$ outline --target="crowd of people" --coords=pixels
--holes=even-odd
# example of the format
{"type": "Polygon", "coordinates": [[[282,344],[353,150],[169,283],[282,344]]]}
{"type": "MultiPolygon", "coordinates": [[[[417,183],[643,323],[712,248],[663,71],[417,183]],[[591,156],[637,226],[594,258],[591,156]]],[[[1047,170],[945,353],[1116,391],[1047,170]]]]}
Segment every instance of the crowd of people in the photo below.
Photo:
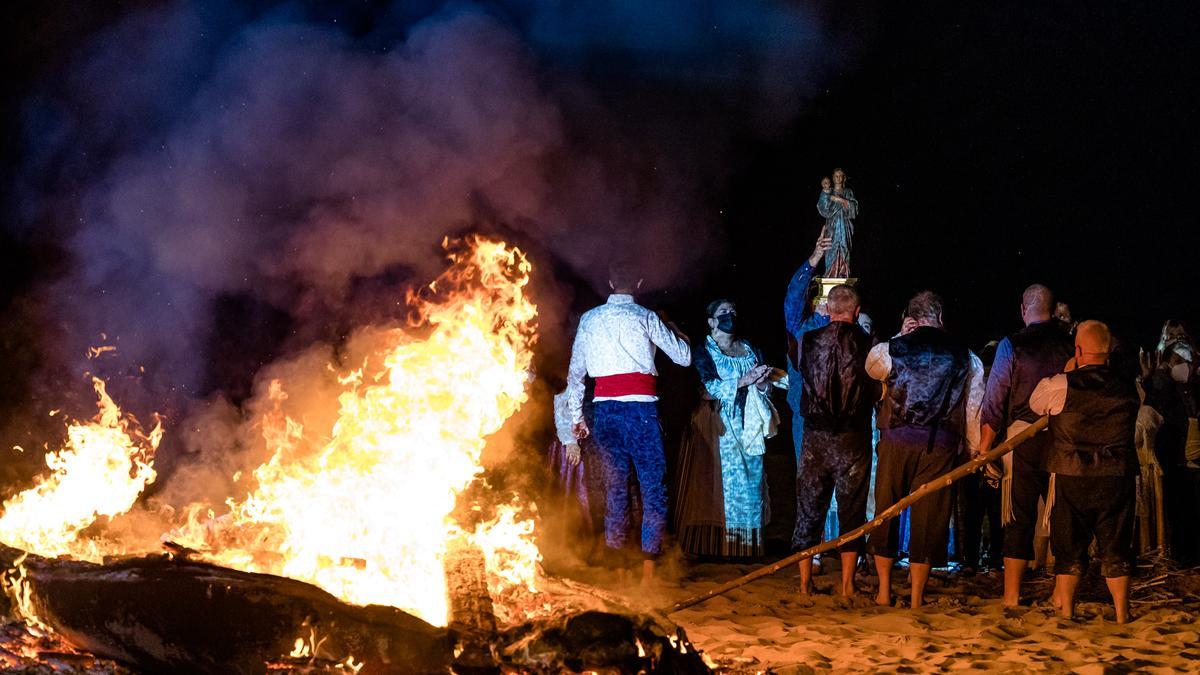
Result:
{"type": "MultiPolygon", "coordinates": [[[[784,311],[788,340],[787,371],[769,366],[755,347],[739,336],[736,303],[717,298],[705,308],[708,334],[696,345],[670,321],[635,302],[642,275],[628,263],[611,266],[609,300],[581,316],[564,391],[554,401],[557,436],[553,457],[561,478],[604,540],[597,553],[619,564],[631,547],[641,548],[643,580],[652,580],[666,541],[668,505],[665,456],[657,409],[656,352],[698,373],[704,396],[685,432],[679,456],[675,532],[679,546],[689,554],[730,558],[763,556],[765,526],[771,517],[762,456],[779,420],[770,392],[786,389],[797,461],[793,550],[807,549],[839,532],[851,532],[907,495],[1049,416],[1049,425],[977,475],[921,498],[900,518],[838,547],[842,595],[853,595],[859,560],[870,553],[879,579],[878,604],[892,605],[891,576],[902,551],[908,558],[912,608],[922,605],[931,568],[947,565],[953,513],[964,565],[1003,565],[1003,603],[1016,606],[1029,565],[1053,559],[1056,607],[1071,617],[1076,586],[1094,557],[1110,590],[1119,623],[1129,619],[1128,590],[1140,543],[1157,547],[1183,565],[1198,562],[1196,520],[1200,513],[1200,438],[1195,347],[1184,326],[1168,321],[1156,351],[1141,358],[1138,377],[1114,365],[1115,339],[1102,321],[1073,322],[1047,286],[1031,284],[1020,298],[1021,329],[977,354],[943,325],[943,302],[934,292],[920,292],[907,303],[900,332],[888,340],[875,337],[854,285],[838,284],[817,304],[810,297],[815,273],[835,242],[822,235],[787,287],[784,311]],[[988,531],[988,551],[981,551],[982,531],[988,531]],[[588,377],[595,383],[590,402],[586,394],[588,377]]],[[[811,594],[814,560],[800,562],[800,593],[811,594]]]]}

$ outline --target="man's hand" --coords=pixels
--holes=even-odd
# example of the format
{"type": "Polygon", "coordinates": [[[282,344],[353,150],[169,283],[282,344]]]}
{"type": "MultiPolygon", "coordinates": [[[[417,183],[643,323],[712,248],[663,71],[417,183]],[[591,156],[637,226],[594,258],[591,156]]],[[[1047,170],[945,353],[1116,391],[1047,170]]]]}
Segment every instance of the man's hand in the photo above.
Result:
{"type": "Polygon", "coordinates": [[[906,335],[919,327],[918,322],[914,319],[910,317],[904,317],[900,333],[902,335],[906,335]]]}
{"type": "Polygon", "coordinates": [[[823,230],[821,236],[816,242],[812,253],[807,260],[811,266],[816,266],[824,255],[832,246],[832,238],[826,236],[823,230]]]}
{"type": "Polygon", "coordinates": [[[992,487],[998,487],[1003,476],[1003,471],[999,462],[991,462],[984,466],[984,474],[988,484],[992,487]]]}
{"type": "Polygon", "coordinates": [[[689,344],[690,344],[690,339],[668,316],[664,311],[660,309],[655,312],[664,325],[678,337],[689,344]]]}
{"type": "Polygon", "coordinates": [[[1139,362],[1141,373],[1143,379],[1149,378],[1159,367],[1161,363],[1161,356],[1156,349],[1153,353],[1148,353],[1143,349],[1139,349],[1139,362]]]}
{"type": "Polygon", "coordinates": [[[573,431],[574,431],[575,438],[581,440],[586,438],[590,435],[590,431],[585,421],[580,421],[574,425],[573,431]]]}
{"type": "Polygon", "coordinates": [[[581,460],[581,449],[578,443],[572,443],[565,446],[566,456],[569,465],[573,467],[578,465],[581,460]]]}
{"type": "Polygon", "coordinates": [[[814,309],[814,313],[824,316],[829,316],[828,305],[828,299],[820,299],[817,303],[814,309]]]}

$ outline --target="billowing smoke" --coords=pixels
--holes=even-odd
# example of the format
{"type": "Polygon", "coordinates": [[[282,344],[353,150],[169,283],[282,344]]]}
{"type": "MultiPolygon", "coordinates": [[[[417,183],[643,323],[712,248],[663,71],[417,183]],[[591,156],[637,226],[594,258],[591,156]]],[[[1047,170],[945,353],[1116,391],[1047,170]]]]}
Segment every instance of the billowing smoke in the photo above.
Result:
{"type": "MultiPolygon", "coordinates": [[[[533,250],[546,275],[539,280],[546,333],[556,332],[567,299],[546,292],[555,278],[598,288],[611,255],[637,255],[654,286],[687,281],[721,248],[716,201],[731,139],[723,126],[750,117],[758,133],[788,121],[827,67],[820,55],[830,39],[818,18],[788,2],[518,2],[401,3],[350,16],[309,3],[250,8],[220,3],[169,3],[134,12],[90,39],[25,105],[26,145],[14,209],[21,237],[59,241],[69,262],[37,292],[58,333],[50,359],[71,373],[108,368],[132,380],[150,408],[193,414],[175,439],[184,454],[216,454],[209,446],[242,447],[240,425],[256,404],[231,405],[220,393],[235,388],[222,363],[253,373],[279,357],[317,373],[311,353],[337,358],[337,345],[359,325],[395,318],[404,286],[433,278],[443,263],[438,246],[444,236],[475,230],[498,232],[533,250]],[[119,347],[114,366],[82,361],[85,346],[106,341],[119,347]]],[[[237,399],[264,389],[243,376],[237,399]]]]}

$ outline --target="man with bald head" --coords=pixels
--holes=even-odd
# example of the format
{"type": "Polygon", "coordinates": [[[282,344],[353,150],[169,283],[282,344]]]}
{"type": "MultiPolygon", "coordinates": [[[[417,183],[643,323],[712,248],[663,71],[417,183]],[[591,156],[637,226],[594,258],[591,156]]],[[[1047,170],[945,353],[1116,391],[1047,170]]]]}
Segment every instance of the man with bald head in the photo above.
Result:
{"type": "MultiPolygon", "coordinates": [[[[800,335],[798,347],[801,394],[799,410],[803,416],[805,429],[797,476],[797,519],[792,545],[797,551],[819,544],[831,497],[836,493],[839,532],[849,532],[865,523],[871,468],[871,423],[873,407],[880,394],[878,383],[866,373],[866,358],[875,341],[858,325],[860,298],[852,286],[838,285],[830,290],[827,303],[829,325],[800,335]]],[[[854,573],[864,544],[860,537],[839,547],[842,579],[839,594],[847,597],[855,594],[854,573]]],[[[801,594],[812,594],[812,559],[800,561],[801,594]]]]}
{"type": "Polygon", "coordinates": [[[1132,538],[1135,516],[1135,477],[1139,468],[1133,439],[1139,402],[1134,382],[1107,365],[1113,340],[1107,326],[1099,321],[1084,321],[1077,326],[1074,345],[1075,353],[1069,372],[1042,379],[1031,394],[1029,405],[1034,415],[1050,414],[1050,430],[1053,445],[1046,466],[1052,472],[1054,501],[1051,513],[1051,548],[1055,557],[1056,586],[1055,601],[1063,618],[1073,618],[1075,589],[1088,564],[1088,552],[1093,536],[1097,542],[1102,572],[1113,599],[1117,623],[1129,621],[1128,587],[1137,558],[1132,538]]]}
{"type": "MultiPolygon", "coordinates": [[[[981,411],[980,454],[988,452],[1001,434],[1012,438],[1039,418],[1029,407],[1029,396],[1042,379],[1061,372],[1074,352],[1071,337],[1053,318],[1055,303],[1050,288],[1034,283],[1023,292],[1019,313],[1026,327],[999,342],[989,375],[981,411]]],[[[1003,546],[1004,568],[1004,605],[1015,606],[1019,603],[1021,582],[1028,563],[1035,558],[1036,547],[1044,554],[1045,544],[1035,547],[1036,528],[1039,500],[1046,502],[1049,483],[1046,461],[1051,444],[1049,434],[1044,432],[1036,435],[1004,458],[1003,469],[1001,519],[1004,526],[1003,546]]]]}

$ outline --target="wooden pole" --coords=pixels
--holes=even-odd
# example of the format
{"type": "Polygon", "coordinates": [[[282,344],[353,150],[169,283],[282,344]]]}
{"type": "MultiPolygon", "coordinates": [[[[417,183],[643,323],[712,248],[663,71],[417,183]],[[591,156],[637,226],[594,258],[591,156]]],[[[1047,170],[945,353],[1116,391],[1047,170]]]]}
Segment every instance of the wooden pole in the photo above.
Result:
{"type": "Polygon", "coordinates": [[[835,549],[843,544],[854,540],[870,532],[899,515],[904,509],[928,495],[941,490],[1008,453],[1046,427],[1049,422],[1048,416],[1043,416],[1024,430],[986,453],[921,486],[867,523],[834,539],[806,549],[701,594],[676,603],[665,612],[673,613],[701,603],[763,577],[768,576],[801,560],[835,549]]]}

